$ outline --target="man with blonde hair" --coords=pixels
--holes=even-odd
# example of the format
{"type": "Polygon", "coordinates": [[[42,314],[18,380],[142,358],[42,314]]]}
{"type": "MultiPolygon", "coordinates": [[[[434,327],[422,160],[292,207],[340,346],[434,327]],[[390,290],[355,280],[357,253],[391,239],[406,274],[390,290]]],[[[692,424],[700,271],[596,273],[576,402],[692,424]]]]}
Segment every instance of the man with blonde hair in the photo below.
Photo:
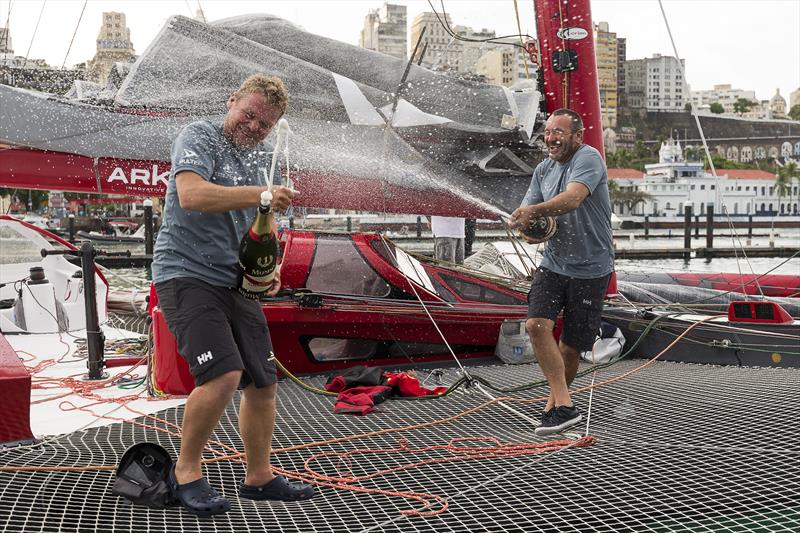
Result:
{"type": "MultiPolygon", "coordinates": [[[[277,376],[269,332],[260,304],[239,294],[237,285],[239,241],[252,222],[263,191],[267,190],[264,169],[270,167],[272,150],[262,143],[288,107],[288,94],[280,78],[258,75],[247,78],[227,100],[227,112],[222,123],[199,121],[186,125],[174,141],[171,154],[172,167],[167,189],[163,223],[154,249],[153,277],[160,306],[171,332],[177,337],[179,352],[187,361],[196,384],[185,405],[179,456],[168,476],[173,493],[188,512],[202,517],[227,512],[232,505],[204,479],[201,466],[202,452],[237,388],[242,390],[239,412],[239,426],[247,460],[245,478],[238,488],[239,497],[257,500],[268,499],[290,501],[309,499],[315,494],[311,486],[288,482],[284,477],[274,475],[270,465],[270,448],[275,422],[277,376]]],[[[273,186],[272,210],[282,211],[289,207],[296,192],[281,185],[273,186]]],[[[281,286],[278,271],[268,295],[275,295],[281,286]]]]}

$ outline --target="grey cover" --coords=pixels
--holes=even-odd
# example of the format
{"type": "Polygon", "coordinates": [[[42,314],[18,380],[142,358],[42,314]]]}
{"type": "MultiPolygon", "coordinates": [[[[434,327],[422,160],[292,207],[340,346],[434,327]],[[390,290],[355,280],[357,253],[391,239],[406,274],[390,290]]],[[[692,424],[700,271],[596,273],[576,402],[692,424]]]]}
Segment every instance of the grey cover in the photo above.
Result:
{"type": "Polygon", "coordinates": [[[342,175],[379,181],[416,190],[443,189],[503,212],[514,210],[525,191],[532,169],[543,156],[534,132],[540,126],[539,96],[534,83],[514,89],[452,78],[413,65],[404,86],[399,85],[407,63],[391,57],[307,33],[290,22],[268,15],[248,15],[207,24],[179,16],[173,16],[133,66],[117,65],[106,88],[82,85],[64,96],[47,95],[0,85],[2,116],[0,140],[10,144],[79,154],[91,157],[168,160],[170,144],[182,126],[197,119],[219,121],[225,112],[225,101],[246,77],[256,72],[281,76],[291,94],[286,117],[292,127],[289,162],[294,170],[333,176],[342,175]]]}

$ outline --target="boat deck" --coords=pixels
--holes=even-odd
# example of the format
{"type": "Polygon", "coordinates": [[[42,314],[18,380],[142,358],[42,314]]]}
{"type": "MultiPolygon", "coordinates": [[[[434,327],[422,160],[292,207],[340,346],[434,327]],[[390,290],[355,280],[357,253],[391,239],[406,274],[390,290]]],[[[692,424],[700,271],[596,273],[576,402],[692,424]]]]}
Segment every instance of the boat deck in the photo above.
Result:
{"type": "MultiPolygon", "coordinates": [[[[533,429],[542,405],[543,387],[510,394],[494,393],[484,385],[465,386],[443,399],[386,402],[377,413],[361,417],[332,414],[332,398],[316,395],[288,381],[280,385],[274,466],[307,477],[344,478],[317,484],[318,496],[304,503],[253,502],[236,498],[236,484],[243,476],[243,465],[230,455],[241,448],[235,404],[228,408],[206,457],[222,459],[205,465],[210,481],[233,500],[231,512],[209,519],[197,519],[180,509],[154,510],[134,506],[110,493],[116,464],[127,447],[141,441],[158,442],[175,456],[178,440],[174,435],[184,407],[172,407],[147,418],[77,431],[31,446],[0,450],[0,531],[197,531],[212,532],[277,531],[319,532],[336,531],[472,532],[477,531],[800,531],[800,443],[798,436],[800,370],[727,367],[658,362],[638,370],[645,361],[623,361],[577,378],[574,388],[596,387],[576,393],[575,400],[584,415],[579,432],[562,436],[555,442],[534,436],[533,429]],[[587,429],[592,439],[578,440],[587,429]]],[[[506,389],[542,378],[538,365],[472,367],[468,371],[506,389]]],[[[446,385],[459,379],[458,369],[444,369],[440,378],[426,370],[418,375],[430,387],[437,378],[446,385]]],[[[324,378],[308,380],[320,387],[324,378]]]]}

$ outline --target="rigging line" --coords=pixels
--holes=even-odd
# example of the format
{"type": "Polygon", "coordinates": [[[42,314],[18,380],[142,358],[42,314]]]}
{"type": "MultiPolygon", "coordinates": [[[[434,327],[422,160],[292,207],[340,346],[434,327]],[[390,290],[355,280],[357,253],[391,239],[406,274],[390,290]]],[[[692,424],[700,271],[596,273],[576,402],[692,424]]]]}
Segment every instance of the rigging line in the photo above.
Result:
{"type": "Polygon", "coordinates": [[[86,6],[89,0],[84,0],[84,3],[72,37],[70,42],[62,64],[61,69],[64,70],[66,62],[72,46],[80,24],[83,15],[85,11],[86,6]]]}
{"type": "Polygon", "coordinates": [[[23,68],[27,66],[27,61],[38,29],[47,0],[43,0],[41,9],[30,41],[29,46],[26,52],[23,68]]]}
{"type": "Polygon", "coordinates": [[[9,0],[6,22],[5,26],[6,30],[4,37],[3,50],[8,49],[8,43],[10,39],[10,16],[12,8],[12,0],[9,0]]]}
{"type": "MultiPolygon", "coordinates": [[[[439,334],[450,353],[462,372],[463,376],[467,377],[469,374],[455,354],[452,348],[429,311],[427,307],[414,286],[414,281],[410,279],[406,273],[401,268],[401,272],[417,298],[429,319],[439,334]]],[[[389,247],[387,242],[382,237],[382,241],[388,253],[392,253],[389,247]]],[[[412,265],[416,272],[416,266],[412,265]]],[[[423,274],[425,274],[424,267],[423,268],[423,274]]]]}
{"type": "MultiPolygon", "coordinates": [[[[694,117],[708,163],[715,180],[717,197],[720,198],[721,192],[718,176],[710,153],[705,135],[694,105],[689,102],[692,116],[694,117]]],[[[668,34],[677,63],[677,68],[682,78],[682,82],[684,94],[688,94],[688,87],[686,78],[680,58],[663,5],[662,0],[658,0],[659,6],[668,34]]],[[[743,256],[750,267],[753,274],[755,273],[752,267],[743,248],[742,251],[743,256]]],[[[729,214],[727,214],[728,223],[735,235],[735,230],[729,214]]],[[[759,285],[759,292],[761,290],[759,285]]]]}
{"type": "MultiPolygon", "coordinates": [[[[478,39],[468,38],[455,33],[446,21],[446,18],[444,21],[440,18],[438,13],[433,5],[431,0],[428,0],[431,9],[445,32],[456,40],[468,42],[477,42],[481,43],[488,42],[495,44],[505,45],[509,46],[520,47],[518,44],[509,42],[500,41],[500,39],[506,39],[516,37],[519,35],[513,34],[482,39],[478,39]]],[[[524,33],[523,37],[527,37],[533,39],[530,35],[524,33]]],[[[442,8],[444,13],[443,0],[442,2],[442,8]]]]}
{"type": "MultiPolygon", "coordinates": [[[[559,27],[561,35],[560,37],[562,50],[566,52],[567,48],[564,29],[564,16],[562,4],[564,0],[557,0],[559,9],[559,27]]],[[[569,71],[562,73],[562,107],[569,108],[568,95],[569,97],[569,71]]]]}
{"type": "Polygon", "coordinates": [[[207,20],[202,7],[200,0],[197,0],[197,4],[200,11],[200,14],[204,23],[207,23],[207,20]]]}
{"type": "MultiPolygon", "coordinates": [[[[521,27],[518,4],[517,0],[513,0],[516,19],[519,35],[520,45],[524,50],[524,42],[522,36],[521,27]]],[[[531,79],[528,66],[528,58],[523,55],[523,63],[525,71],[526,77],[529,81],[531,79]]]]}
{"type": "MultiPolygon", "coordinates": [[[[504,221],[503,223],[504,228],[515,252],[521,263],[524,269],[526,263],[521,254],[519,249],[521,249],[525,256],[530,262],[535,270],[537,266],[536,262],[528,253],[524,245],[520,242],[520,240],[508,227],[504,221]]],[[[529,270],[526,277],[532,275],[529,270]]],[[[538,250],[538,244],[537,246],[537,252],[538,250]]]]}

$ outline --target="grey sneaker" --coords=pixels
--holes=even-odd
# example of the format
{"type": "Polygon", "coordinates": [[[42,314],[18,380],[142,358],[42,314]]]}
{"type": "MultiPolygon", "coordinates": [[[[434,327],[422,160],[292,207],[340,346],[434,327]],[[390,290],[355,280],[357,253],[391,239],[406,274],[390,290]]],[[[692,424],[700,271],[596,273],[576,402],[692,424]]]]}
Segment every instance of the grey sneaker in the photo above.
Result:
{"type": "Polygon", "coordinates": [[[581,421],[582,416],[575,406],[559,406],[550,411],[542,414],[542,423],[539,427],[535,428],[534,433],[538,436],[547,436],[557,434],[575,425],[581,421]]]}

